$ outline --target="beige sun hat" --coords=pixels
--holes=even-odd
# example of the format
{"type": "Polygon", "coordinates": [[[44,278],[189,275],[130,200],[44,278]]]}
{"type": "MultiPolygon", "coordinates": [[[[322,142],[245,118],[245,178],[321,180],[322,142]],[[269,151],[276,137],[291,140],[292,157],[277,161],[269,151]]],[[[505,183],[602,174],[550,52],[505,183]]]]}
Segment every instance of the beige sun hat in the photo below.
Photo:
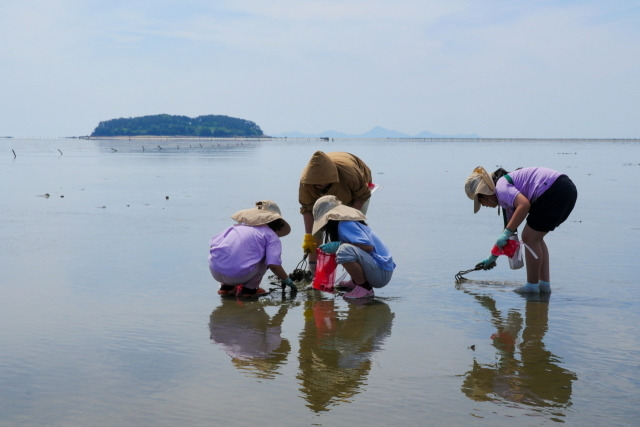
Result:
{"type": "Polygon", "coordinates": [[[366,220],[366,216],[361,211],[343,204],[333,195],[328,195],[319,198],[314,204],[313,209],[314,224],[313,225],[312,234],[316,234],[319,230],[327,224],[329,220],[341,220],[362,221],[366,220]]]}
{"type": "Polygon", "coordinates": [[[465,191],[467,196],[474,201],[474,213],[478,212],[481,206],[477,196],[480,194],[487,195],[491,195],[495,194],[495,186],[491,177],[483,167],[479,166],[478,165],[467,179],[465,183],[465,191]]]}
{"type": "Polygon", "coordinates": [[[233,214],[231,218],[238,222],[246,225],[255,226],[267,224],[278,219],[285,221],[287,227],[290,227],[286,220],[282,217],[280,209],[275,202],[268,200],[263,200],[255,203],[256,207],[239,211],[233,214]]]}
{"type": "Polygon", "coordinates": [[[324,185],[339,182],[339,176],[337,167],[335,164],[327,154],[321,151],[316,151],[311,158],[302,173],[300,181],[302,184],[315,185],[324,185]]]}

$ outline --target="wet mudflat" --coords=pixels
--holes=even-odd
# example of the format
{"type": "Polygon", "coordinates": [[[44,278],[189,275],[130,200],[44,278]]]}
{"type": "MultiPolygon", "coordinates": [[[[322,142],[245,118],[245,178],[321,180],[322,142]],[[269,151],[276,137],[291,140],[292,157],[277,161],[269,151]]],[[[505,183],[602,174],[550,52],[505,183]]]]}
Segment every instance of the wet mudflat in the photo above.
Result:
{"type": "Polygon", "coordinates": [[[246,425],[260,419],[263,425],[511,425],[516,422],[526,425],[632,425],[638,420],[640,387],[640,299],[637,261],[639,236],[637,184],[640,180],[640,142],[623,141],[493,141],[467,142],[347,141],[156,141],[0,140],[1,231],[0,250],[0,425],[246,425]],[[230,214],[261,199],[276,200],[293,229],[283,240],[284,267],[290,272],[301,259],[302,220],[297,203],[298,177],[314,150],[354,152],[369,164],[381,189],[374,194],[368,214],[369,224],[389,247],[398,266],[391,282],[369,304],[349,304],[339,295],[304,289],[294,296],[277,290],[255,302],[220,299],[207,267],[208,238],[231,223],[230,214]],[[482,209],[476,216],[463,190],[464,179],[477,164],[489,169],[544,165],[567,173],[579,187],[578,203],[569,220],[549,236],[553,292],[549,299],[525,298],[511,291],[524,283],[525,270],[511,270],[502,258],[494,270],[469,273],[457,284],[453,276],[486,257],[503,224],[496,210],[482,209]]]}

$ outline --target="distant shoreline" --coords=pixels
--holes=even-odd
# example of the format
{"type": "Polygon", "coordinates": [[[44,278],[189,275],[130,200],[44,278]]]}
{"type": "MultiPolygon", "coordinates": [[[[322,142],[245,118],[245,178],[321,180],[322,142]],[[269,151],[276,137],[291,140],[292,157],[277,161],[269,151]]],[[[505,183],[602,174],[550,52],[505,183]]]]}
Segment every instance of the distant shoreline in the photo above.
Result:
{"type": "Polygon", "coordinates": [[[640,138],[547,138],[515,137],[511,138],[505,137],[500,138],[480,137],[385,137],[378,138],[366,137],[315,137],[311,136],[305,137],[275,137],[265,135],[249,137],[242,136],[234,137],[201,137],[179,136],[140,136],[88,137],[76,137],[80,139],[97,140],[134,140],[138,141],[151,140],[166,140],[170,141],[181,140],[207,141],[240,140],[272,140],[295,141],[338,141],[361,140],[421,142],[509,142],[538,142],[549,141],[569,142],[573,141],[578,142],[640,142],[640,138]]]}
{"type": "Polygon", "coordinates": [[[156,135],[137,135],[133,136],[90,136],[68,137],[69,138],[92,140],[134,140],[138,141],[151,140],[197,140],[201,141],[206,140],[240,140],[238,139],[246,140],[275,139],[272,137],[263,135],[261,136],[238,136],[216,137],[179,136],[171,135],[166,136],[156,135]]]}
{"type": "Polygon", "coordinates": [[[169,136],[148,136],[122,136],[102,137],[80,136],[52,137],[36,136],[23,137],[15,136],[1,136],[0,140],[9,141],[32,140],[52,140],[75,139],[97,141],[103,140],[108,141],[193,141],[306,141],[314,142],[357,141],[371,140],[385,142],[555,142],[621,142],[640,143],[640,138],[558,138],[508,137],[495,138],[483,137],[464,138],[460,137],[386,137],[382,138],[362,137],[297,137],[274,137],[265,135],[261,136],[215,137],[169,136]]]}

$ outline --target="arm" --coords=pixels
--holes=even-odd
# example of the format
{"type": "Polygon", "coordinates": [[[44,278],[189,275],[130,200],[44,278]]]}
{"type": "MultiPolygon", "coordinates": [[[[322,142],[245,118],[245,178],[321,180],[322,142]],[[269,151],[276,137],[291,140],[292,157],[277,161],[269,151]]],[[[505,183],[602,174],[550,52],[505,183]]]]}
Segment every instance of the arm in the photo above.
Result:
{"type": "Polygon", "coordinates": [[[511,236],[516,233],[518,227],[520,226],[527,216],[531,206],[529,201],[525,196],[520,193],[519,192],[514,200],[514,211],[505,227],[505,228],[496,241],[496,245],[500,248],[504,247],[511,236]]]}
{"type": "Polygon", "coordinates": [[[273,265],[269,265],[269,268],[279,279],[284,280],[288,278],[288,276],[284,269],[281,265],[275,265],[271,264],[273,265]]]}
{"type": "Polygon", "coordinates": [[[291,288],[291,292],[293,293],[297,292],[297,289],[291,278],[287,274],[281,265],[276,265],[273,264],[269,265],[269,269],[282,281],[281,284],[283,291],[287,285],[291,288]]]}
{"type": "MultiPolygon", "coordinates": [[[[332,241],[319,246],[319,249],[326,253],[331,254],[335,254],[342,242],[336,241],[332,241]]],[[[350,244],[359,248],[363,250],[368,253],[372,252],[374,248],[373,246],[369,245],[347,242],[343,242],[350,244]]]]}
{"type": "Polygon", "coordinates": [[[311,213],[303,213],[304,229],[306,234],[311,234],[312,229],[314,221],[313,214],[311,213]]]}
{"type": "Polygon", "coordinates": [[[353,178],[355,177],[350,177],[351,181],[345,182],[351,193],[351,197],[352,201],[349,206],[359,210],[364,204],[371,196],[371,192],[368,186],[367,182],[362,181],[361,177],[353,178]]]}
{"type": "Polygon", "coordinates": [[[339,236],[342,242],[350,244],[359,248],[368,253],[372,252],[374,249],[373,242],[370,236],[366,230],[368,230],[367,226],[362,225],[355,221],[340,221],[339,226],[339,236]]]}
{"type": "Polygon", "coordinates": [[[356,200],[352,203],[351,207],[352,207],[355,209],[360,210],[364,204],[365,201],[361,200],[356,200]]]}
{"type": "Polygon", "coordinates": [[[514,212],[507,224],[506,228],[514,232],[516,231],[519,226],[523,223],[527,216],[529,212],[531,206],[530,202],[523,194],[519,193],[516,197],[514,201],[514,212]]]}
{"type": "Polygon", "coordinates": [[[370,169],[363,161],[353,154],[347,153],[334,154],[332,159],[336,165],[338,169],[340,177],[340,184],[346,188],[350,193],[351,202],[349,206],[359,210],[362,206],[371,196],[371,192],[368,185],[372,181],[372,177],[370,169]]]}
{"type": "Polygon", "coordinates": [[[372,245],[368,245],[356,243],[348,243],[359,248],[369,253],[369,252],[373,251],[374,247],[372,245]]]}

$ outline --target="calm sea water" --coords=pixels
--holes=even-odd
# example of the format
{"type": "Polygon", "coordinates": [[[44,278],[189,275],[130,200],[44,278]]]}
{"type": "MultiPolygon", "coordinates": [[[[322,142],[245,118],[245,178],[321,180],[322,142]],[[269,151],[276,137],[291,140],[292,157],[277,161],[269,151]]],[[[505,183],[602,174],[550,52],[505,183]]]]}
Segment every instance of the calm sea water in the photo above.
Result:
{"type": "Polygon", "coordinates": [[[148,141],[0,140],[0,235],[0,425],[244,426],[257,421],[267,426],[404,425],[636,425],[640,416],[640,361],[639,223],[640,141],[470,141],[450,142],[360,140],[322,141],[148,141]],[[374,194],[368,214],[369,223],[390,247],[398,267],[390,284],[368,305],[348,304],[339,296],[313,291],[299,292],[295,298],[275,292],[257,302],[221,301],[207,267],[208,239],[231,223],[230,214],[264,198],[277,201],[294,231],[283,239],[284,267],[290,272],[301,259],[302,222],[297,203],[298,177],[315,150],[354,152],[369,164],[381,189],[374,194]],[[469,273],[465,283],[455,284],[454,275],[486,257],[503,224],[496,210],[483,209],[475,216],[462,183],[476,165],[494,167],[546,166],[566,172],[579,188],[578,204],[569,220],[549,236],[553,293],[548,301],[527,300],[511,291],[525,282],[525,270],[510,270],[503,258],[492,271],[469,273]]]}

